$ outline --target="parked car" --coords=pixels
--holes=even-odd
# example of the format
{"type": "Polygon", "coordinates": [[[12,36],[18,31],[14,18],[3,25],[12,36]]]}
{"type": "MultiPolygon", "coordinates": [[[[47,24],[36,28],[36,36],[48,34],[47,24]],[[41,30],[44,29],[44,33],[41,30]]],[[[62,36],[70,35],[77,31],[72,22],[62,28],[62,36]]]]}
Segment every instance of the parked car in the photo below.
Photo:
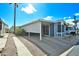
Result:
{"type": "Polygon", "coordinates": [[[67,31],[67,34],[70,34],[75,35],[76,33],[76,31],[74,27],[69,27],[67,31]]]}
{"type": "Polygon", "coordinates": [[[69,33],[73,35],[77,34],[76,33],[76,31],[74,30],[70,30],[69,33]]]}

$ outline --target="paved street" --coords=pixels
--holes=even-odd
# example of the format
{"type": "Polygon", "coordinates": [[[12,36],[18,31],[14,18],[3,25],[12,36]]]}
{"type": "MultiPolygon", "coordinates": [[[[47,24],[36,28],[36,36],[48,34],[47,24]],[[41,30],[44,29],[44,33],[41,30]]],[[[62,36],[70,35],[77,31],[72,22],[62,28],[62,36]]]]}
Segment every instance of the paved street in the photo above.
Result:
{"type": "Polygon", "coordinates": [[[8,34],[10,35],[6,34],[5,35],[3,38],[0,38],[1,41],[0,42],[3,42],[1,43],[0,44],[1,50],[0,55],[3,56],[34,56],[32,55],[37,56],[45,56],[46,54],[42,52],[44,51],[41,50],[35,45],[21,37],[17,38],[19,37],[17,37],[13,34],[8,34]],[[4,38],[5,38],[5,39],[4,40],[4,38]]]}

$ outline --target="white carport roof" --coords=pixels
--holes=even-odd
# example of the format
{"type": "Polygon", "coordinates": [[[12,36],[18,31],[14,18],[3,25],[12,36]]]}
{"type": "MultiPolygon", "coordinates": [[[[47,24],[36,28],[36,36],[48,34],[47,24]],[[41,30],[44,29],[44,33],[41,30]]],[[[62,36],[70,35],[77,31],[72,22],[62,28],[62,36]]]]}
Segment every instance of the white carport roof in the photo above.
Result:
{"type": "Polygon", "coordinates": [[[33,21],[29,23],[22,25],[21,27],[25,26],[38,22],[45,22],[54,23],[56,23],[50,20],[39,19],[34,21],[33,21]]]}
{"type": "Polygon", "coordinates": [[[46,22],[53,23],[62,22],[66,23],[65,22],[64,20],[55,20],[57,21],[51,20],[47,20],[43,19],[40,19],[33,21],[29,23],[22,25],[21,27],[25,26],[38,22],[46,22]]]}

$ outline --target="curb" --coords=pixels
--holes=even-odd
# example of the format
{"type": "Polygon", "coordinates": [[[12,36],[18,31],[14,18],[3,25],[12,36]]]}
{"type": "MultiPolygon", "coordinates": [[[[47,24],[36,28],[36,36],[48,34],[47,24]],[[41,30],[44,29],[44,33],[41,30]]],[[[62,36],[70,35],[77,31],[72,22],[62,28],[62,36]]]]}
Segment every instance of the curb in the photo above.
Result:
{"type": "Polygon", "coordinates": [[[66,51],[60,55],[58,56],[67,56],[72,50],[75,46],[73,46],[66,51]]]}

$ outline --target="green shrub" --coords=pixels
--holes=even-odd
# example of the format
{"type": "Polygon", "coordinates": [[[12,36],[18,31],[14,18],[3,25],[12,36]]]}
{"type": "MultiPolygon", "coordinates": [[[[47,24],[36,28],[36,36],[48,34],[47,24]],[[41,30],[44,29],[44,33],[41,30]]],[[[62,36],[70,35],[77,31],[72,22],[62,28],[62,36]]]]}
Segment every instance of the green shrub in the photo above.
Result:
{"type": "Polygon", "coordinates": [[[26,34],[25,30],[18,27],[17,29],[16,27],[16,30],[15,34],[18,35],[25,35],[26,34]]]}

